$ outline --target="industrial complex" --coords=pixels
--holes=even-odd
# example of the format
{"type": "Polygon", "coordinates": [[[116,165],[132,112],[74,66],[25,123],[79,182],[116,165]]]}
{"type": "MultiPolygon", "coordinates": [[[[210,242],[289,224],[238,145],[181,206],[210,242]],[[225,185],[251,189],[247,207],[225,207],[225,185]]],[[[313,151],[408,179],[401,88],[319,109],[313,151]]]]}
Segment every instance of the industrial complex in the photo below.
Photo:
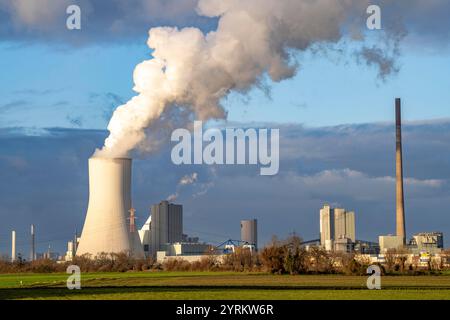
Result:
{"type": "MultiPolygon", "coordinates": [[[[206,255],[224,255],[234,251],[237,246],[248,248],[252,252],[258,250],[258,221],[254,219],[240,221],[241,240],[228,239],[218,246],[202,242],[196,237],[189,237],[183,230],[183,206],[165,200],[151,206],[151,212],[139,231],[135,224],[136,213],[131,200],[131,180],[132,160],[127,158],[104,158],[95,156],[89,159],[89,201],[84,226],[80,236],[75,235],[73,239],[69,241],[65,255],[54,254],[50,250],[42,255],[35,252],[35,226],[31,225],[30,236],[31,242],[30,261],[42,257],[70,261],[74,257],[88,254],[93,257],[101,253],[117,253],[126,252],[134,257],[151,257],[160,262],[173,258],[182,258],[189,261],[195,261],[206,255]]],[[[330,252],[347,252],[370,258],[374,262],[384,263],[387,254],[395,250],[405,252],[411,260],[418,259],[425,263],[439,256],[444,247],[443,232],[422,232],[414,235],[407,241],[405,225],[405,208],[403,174],[401,99],[395,100],[396,125],[396,234],[379,235],[378,243],[358,239],[356,231],[357,212],[325,204],[319,211],[319,238],[302,242],[307,249],[315,246],[330,252]]],[[[11,260],[17,260],[16,245],[16,231],[12,231],[11,260]]]]}

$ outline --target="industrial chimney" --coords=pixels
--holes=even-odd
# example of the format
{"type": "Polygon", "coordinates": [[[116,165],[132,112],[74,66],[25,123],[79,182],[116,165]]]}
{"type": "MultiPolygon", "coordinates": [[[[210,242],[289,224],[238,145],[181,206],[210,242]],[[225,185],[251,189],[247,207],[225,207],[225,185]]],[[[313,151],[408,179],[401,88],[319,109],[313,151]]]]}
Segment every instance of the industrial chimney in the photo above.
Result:
{"type": "Polygon", "coordinates": [[[12,237],[11,242],[11,261],[14,262],[16,261],[16,232],[17,231],[13,230],[11,236],[12,237]]]}
{"type": "Polygon", "coordinates": [[[107,158],[93,157],[89,159],[89,202],[85,222],[76,254],[78,256],[88,253],[94,256],[100,253],[114,253],[127,252],[135,256],[143,256],[143,250],[137,233],[130,233],[127,221],[128,213],[131,208],[131,159],[125,158],[107,158]]]}
{"type": "Polygon", "coordinates": [[[33,224],[32,223],[30,232],[31,238],[31,244],[30,257],[30,261],[34,261],[36,259],[35,246],[35,228],[33,224]]]}
{"type": "Polygon", "coordinates": [[[397,237],[401,238],[404,246],[406,245],[405,222],[404,193],[403,186],[403,170],[402,147],[402,135],[401,112],[401,102],[400,98],[396,98],[395,104],[396,112],[396,233],[397,237]]]}

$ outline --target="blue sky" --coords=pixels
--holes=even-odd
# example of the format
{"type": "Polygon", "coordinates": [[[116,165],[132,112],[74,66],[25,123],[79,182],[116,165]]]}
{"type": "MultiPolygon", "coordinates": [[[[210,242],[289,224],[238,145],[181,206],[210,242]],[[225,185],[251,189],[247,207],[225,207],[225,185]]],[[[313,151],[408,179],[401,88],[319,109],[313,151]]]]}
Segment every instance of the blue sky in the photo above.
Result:
{"type": "MultiPolygon", "coordinates": [[[[437,52],[414,51],[404,47],[398,61],[400,71],[384,80],[377,77],[376,69],[355,62],[348,57],[343,61],[336,63],[325,57],[306,54],[297,58],[301,66],[297,75],[292,79],[277,83],[266,82],[270,87],[270,96],[258,89],[254,89],[247,95],[232,93],[224,102],[231,121],[286,122],[302,123],[308,126],[325,126],[346,123],[358,123],[392,121],[392,105],[394,97],[402,97],[404,104],[404,119],[412,121],[450,117],[450,89],[450,74],[448,70],[450,55],[448,50],[437,52]]],[[[111,111],[120,103],[107,98],[108,93],[116,95],[123,103],[134,95],[132,77],[135,65],[150,57],[150,51],[143,41],[135,44],[121,45],[90,46],[81,48],[63,48],[50,45],[16,45],[12,43],[3,43],[0,47],[0,65],[3,75],[0,79],[0,93],[2,97],[0,126],[61,127],[105,128],[111,111]]]]}

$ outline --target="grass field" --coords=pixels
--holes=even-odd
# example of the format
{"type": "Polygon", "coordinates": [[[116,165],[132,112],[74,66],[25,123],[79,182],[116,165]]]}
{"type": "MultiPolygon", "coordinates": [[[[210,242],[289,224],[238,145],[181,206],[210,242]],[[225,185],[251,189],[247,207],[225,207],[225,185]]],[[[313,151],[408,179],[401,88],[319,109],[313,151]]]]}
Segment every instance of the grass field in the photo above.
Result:
{"type": "Polygon", "coordinates": [[[366,277],[330,275],[303,275],[299,276],[279,275],[272,275],[261,273],[194,272],[147,272],[131,273],[86,273],[82,275],[82,290],[67,290],[66,285],[67,274],[8,274],[0,275],[0,299],[165,299],[289,299],[412,299],[443,299],[450,300],[450,275],[430,276],[388,276],[382,277],[382,290],[367,290],[366,285],[366,277]]]}

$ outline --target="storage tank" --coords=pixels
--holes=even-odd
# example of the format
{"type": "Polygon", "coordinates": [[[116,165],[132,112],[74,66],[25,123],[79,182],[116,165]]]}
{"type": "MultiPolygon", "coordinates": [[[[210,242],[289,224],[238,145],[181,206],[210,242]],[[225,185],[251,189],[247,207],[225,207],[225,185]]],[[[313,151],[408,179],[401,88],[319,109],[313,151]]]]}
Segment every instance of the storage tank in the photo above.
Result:
{"type": "Polygon", "coordinates": [[[79,256],[88,253],[94,256],[100,253],[112,253],[127,252],[135,256],[143,256],[143,251],[137,232],[131,232],[128,223],[129,210],[131,209],[131,159],[127,158],[109,158],[93,157],[89,159],[89,202],[85,222],[76,254],[79,256]]]}
{"type": "Polygon", "coordinates": [[[242,220],[241,223],[241,241],[247,242],[250,244],[255,246],[255,249],[257,249],[257,221],[256,219],[252,219],[250,220],[242,220]]]}

